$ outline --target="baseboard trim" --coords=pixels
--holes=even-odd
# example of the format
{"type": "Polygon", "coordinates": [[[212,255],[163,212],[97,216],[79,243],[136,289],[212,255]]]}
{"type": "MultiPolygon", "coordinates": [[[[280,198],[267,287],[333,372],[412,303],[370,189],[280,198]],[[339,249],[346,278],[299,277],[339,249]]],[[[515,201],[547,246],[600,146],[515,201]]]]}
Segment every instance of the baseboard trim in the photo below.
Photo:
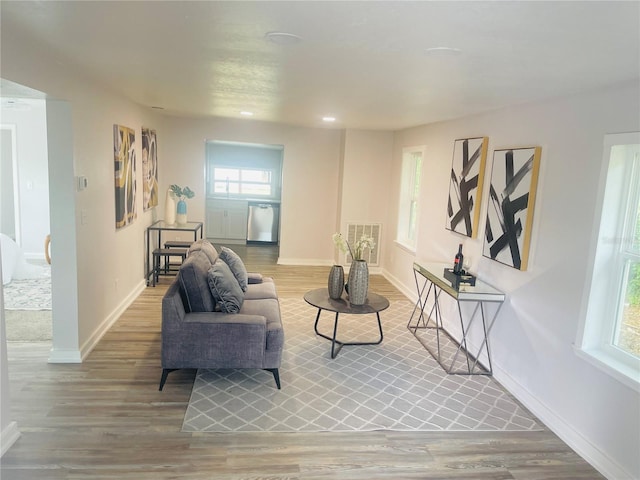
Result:
{"type": "Polygon", "coordinates": [[[80,350],[74,349],[58,349],[52,348],[49,356],[48,363],[56,364],[73,363],[82,363],[82,358],[80,350]]]}
{"type": "Polygon", "coordinates": [[[111,327],[142,292],[146,287],[146,280],[141,280],[134,288],[100,325],[93,333],[89,339],[81,346],[80,353],[83,361],[95,347],[101,339],[111,327]]]}
{"type": "Polygon", "coordinates": [[[287,258],[279,257],[277,263],[279,265],[305,266],[331,266],[335,263],[329,260],[317,259],[305,259],[287,258]]]}
{"type": "Polygon", "coordinates": [[[0,442],[1,448],[0,453],[0,457],[4,456],[4,455],[18,439],[21,434],[15,421],[12,421],[4,428],[0,434],[0,442]]]}
{"type": "Polygon", "coordinates": [[[493,364],[494,378],[513,395],[545,425],[598,471],[607,478],[619,480],[634,480],[636,477],[628,472],[621,466],[598,448],[562,418],[540,401],[503,369],[500,366],[493,364]]]}
{"type": "Polygon", "coordinates": [[[417,301],[417,293],[412,289],[408,289],[398,278],[394,276],[386,269],[382,269],[381,273],[388,281],[411,301],[411,302],[416,303],[417,301]]]}

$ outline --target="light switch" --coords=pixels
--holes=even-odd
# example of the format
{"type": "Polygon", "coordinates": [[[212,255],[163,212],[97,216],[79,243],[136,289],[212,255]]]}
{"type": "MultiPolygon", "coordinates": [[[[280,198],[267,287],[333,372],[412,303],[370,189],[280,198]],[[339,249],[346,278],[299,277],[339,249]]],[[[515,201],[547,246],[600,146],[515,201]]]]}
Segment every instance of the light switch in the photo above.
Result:
{"type": "Polygon", "coordinates": [[[77,191],[81,191],[87,188],[88,186],[88,180],[86,176],[81,175],[77,177],[77,191]]]}

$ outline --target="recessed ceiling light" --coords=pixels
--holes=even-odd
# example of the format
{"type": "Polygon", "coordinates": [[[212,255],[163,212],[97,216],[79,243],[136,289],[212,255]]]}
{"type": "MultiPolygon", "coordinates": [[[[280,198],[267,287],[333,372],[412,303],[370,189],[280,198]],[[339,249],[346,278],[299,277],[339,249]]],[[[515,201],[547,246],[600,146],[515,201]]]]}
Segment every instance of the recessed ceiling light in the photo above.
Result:
{"type": "Polygon", "coordinates": [[[440,46],[436,47],[427,48],[425,52],[429,55],[438,56],[454,56],[459,55],[462,51],[461,49],[453,47],[440,46]]]}
{"type": "Polygon", "coordinates": [[[301,42],[302,38],[299,36],[291,33],[281,32],[269,32],[265,34],[265,38],[269,41],[276,44],[281,45],[293,45],[301,42]]]}
{"type": "Polygon", "coordinates": [[[247,111],[241,111],[240,114],[244,116],[253,116],[254,114],[253,112],[247,111]]]}
{"type": "Polygon", "coordinates": [[[321,119],[325,122],[335,122],[336,118],[331,116],[325,116],[321,119]]]}

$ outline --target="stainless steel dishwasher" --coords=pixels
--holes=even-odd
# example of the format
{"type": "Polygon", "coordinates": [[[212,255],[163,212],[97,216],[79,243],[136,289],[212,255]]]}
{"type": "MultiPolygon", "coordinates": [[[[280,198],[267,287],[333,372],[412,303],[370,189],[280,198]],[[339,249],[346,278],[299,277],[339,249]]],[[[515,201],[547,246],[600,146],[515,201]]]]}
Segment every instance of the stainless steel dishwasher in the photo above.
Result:
{"type": "Polygon", "coordinates": [[[278,243],[279,221],[279,205],[277,204],[254,202],[249,202],[248,207],[248,219],[247,242],[255,242],[278,243]]]}

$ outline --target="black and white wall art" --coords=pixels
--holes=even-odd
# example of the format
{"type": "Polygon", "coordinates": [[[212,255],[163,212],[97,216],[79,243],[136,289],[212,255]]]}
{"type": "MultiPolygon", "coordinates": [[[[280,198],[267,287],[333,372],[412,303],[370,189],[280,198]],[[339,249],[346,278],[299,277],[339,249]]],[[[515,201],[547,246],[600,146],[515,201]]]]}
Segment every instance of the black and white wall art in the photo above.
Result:
{"type": "Polygon", "coordinates": [[[522,271],[527,269],[536,192],[541,152],[541,147],[520,148],[495,150],[490,182],[483,255],[504,264],[522,271]]]}
{"type": "Polygon", "coordinates": [[[488,137],[479,137],[455,140],[452,164],[450,175],[450,184],[447,211],[447,221],[446,228],[466,236],[474,238],[477,236],[483,183],[488,141],[488,137]]]}

